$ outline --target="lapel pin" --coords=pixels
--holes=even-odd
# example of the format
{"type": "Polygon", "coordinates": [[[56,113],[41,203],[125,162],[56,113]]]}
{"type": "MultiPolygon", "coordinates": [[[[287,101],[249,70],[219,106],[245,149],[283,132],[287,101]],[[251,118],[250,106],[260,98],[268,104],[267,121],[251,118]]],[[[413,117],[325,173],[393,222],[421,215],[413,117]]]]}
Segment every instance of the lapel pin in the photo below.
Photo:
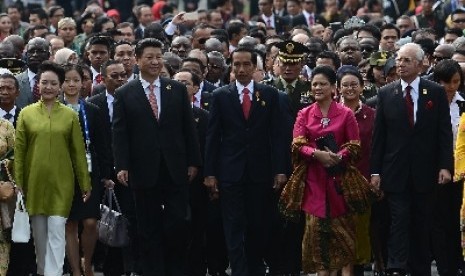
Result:
{"type": "Polygon", "coordinates": [[[427,95],[427,89],[423,89],[422,91],[423,95],[427,95]]]}
{"type": "Polygon", "coordinates": [[[257,102],[260,101],[260,91],[256,91],[256,100],[257,102]]]}
{"type": "Polygon", "coordinates": [[[266,104],[266,102],[265,101],[261,101],[261,106],[265,106],[266,104]]]}
{"type": "Polygon", "coordinates": [[[199,122],[199,118],[195,118],[195,122],[198,123],[199,122]]]}
{"type": "Polygon", "coordinates": [[[169,83],[166,87],[167,90],[171,90],[171,85],[169,83]]]}
{"type": "Polygon", "coordinates": [[[208,102],[206,102],[205,101],[204,106],[208,106],[208,102]]]}

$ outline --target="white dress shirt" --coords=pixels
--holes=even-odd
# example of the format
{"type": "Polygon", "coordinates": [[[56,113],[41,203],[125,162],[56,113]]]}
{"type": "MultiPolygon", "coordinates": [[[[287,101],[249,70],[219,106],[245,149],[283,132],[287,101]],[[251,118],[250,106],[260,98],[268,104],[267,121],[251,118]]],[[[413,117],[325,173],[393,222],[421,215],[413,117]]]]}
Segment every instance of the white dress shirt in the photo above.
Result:
{"type": "Polygon", "coordinates": [[[266,27],[269,27],[268,24],[269,21],[270,25],[271,28],[275,29],[275,27],[274,14],[273,14],[269,17],[268,17],[263,14],[261,16],[265,23],[266,27]]]}
{"type": "Polygon", "coordinates": [[[243,90],[246,87],[249,89],[249,95],[251,102],[253,101],[253,97],[252,96],[254,92],[253,90],[254,84],[252,80],[247,86],[245,86],[244,86],[236,80],[236,85],[239,95],[239,99],[241,104],[242,104],[244,95],[243,90]]]}
{"type": "Polygon", "coordinates": [[[33,89],[35,84],[35,79],[36,73],[33,72],[29,69],[27,69],[27,72],[30,85],[31,93],[33,93],[33,89]]]}
{"type": "Polygon", "coordinates": [[[465,101],[465,99],[457,92],[456,92],[450,104],[450,110],[451,122],[453,134],[453,148],[455,148],[456,141],[458,130],[459,123],[460,119],[460,112],[459,107],[457,103],[457,101],[465,101]]]}
{"type": "Polygon", "coordinates": [[[97,75],[101,73],[99,72],[98,72],[91,66],[90,65],[91,72],[92,70],[93,79],[92,83],[92,87],[96,87],[94,86],[98,85],[96,81],[97,75]]]}
{"type": "Polygon", "coordinates": [[[406,87],[410,85],[412,88],[410,92],[412,99],[414,107],[414,123],[416,123],[417,113],[418,108],[419,90],[420,77],[417,77],[415,80],[410,83],[410,84],[401,79],[401,85],[403,93],[403,97],[405,98],[406,94],[406,87]]]}
{"type": "Polygon", "coordinates": [[[195,101],[193,101],[194,106],[201,108],[201,96],[204,84],[204,81],[202,81],[199,86],[199,88],[198,92],[194,94],[195,101]]]}
{"type": "Polygon", "coordinates": [[[13,124],[14,122],[14,118],[16,114],[16,106],[15,106],[8,112],[0,108],[0,117],[5,119],[4,116],[9,113],[9,114],[13,115],[12,116],[8,121],[13,124]]]}
{"type": "MultiPolygon", "coordinates": [[[[160,78],[157,78],[153,83],[153,84],[155,87],[155,89],[154,90],[157,103],[158,111],[158,118],[160,118],[161,110],[161,93],[160,86],[161,86],[160,82],[160,78]]],[[[150,83],[142,78],[141,76],[139,79],[141,83],[145,93],[147,97],[147,99],[149,99],[149,95],[151,92],[151,91],[149,87],[151,83],[150,83]]]]}
{"type": "Polygon", "coordinates": [[[109,112],[110,122],[112,122],[113,116],[113,108],[114,96],[108,93],[107,89],[105,93],[106,95],[107,104],[109,112]]]}
{"type": "Polygon", "coordinates": [[[313,24],[316,24],[316,20],[315,13],[309,13],[305,10],[302,10],[302,14],[304,15],[306,22],[307,26],[309,24],[309,20],[310,16],[313,16],[313,24]]]}

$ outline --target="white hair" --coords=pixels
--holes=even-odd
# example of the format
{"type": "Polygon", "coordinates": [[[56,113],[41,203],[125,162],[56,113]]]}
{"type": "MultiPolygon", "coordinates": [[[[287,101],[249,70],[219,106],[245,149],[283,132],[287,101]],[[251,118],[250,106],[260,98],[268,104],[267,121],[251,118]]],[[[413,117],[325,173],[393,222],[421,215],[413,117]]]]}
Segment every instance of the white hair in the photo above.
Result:
{"type": "Polygon", "coordinates": [[[425,54],[423,50],[420,45],[419,45],[415,43],[406,43],[399,49],[401,50],[405,48],[410,48],[414,50],[415,52],[415,56],[418,61],[422,62],[424,58],[425,54]]]}

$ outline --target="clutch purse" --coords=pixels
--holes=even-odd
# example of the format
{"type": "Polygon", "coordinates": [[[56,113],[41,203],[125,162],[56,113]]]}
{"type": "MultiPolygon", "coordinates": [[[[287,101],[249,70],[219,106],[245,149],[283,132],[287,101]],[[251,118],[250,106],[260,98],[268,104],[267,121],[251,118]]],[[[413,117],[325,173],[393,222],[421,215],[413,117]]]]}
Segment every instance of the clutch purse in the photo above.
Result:
{"type": "Polygon", "coordinates": [[[15,194],[15,190],[16,186],[14,181],[9,171],[8,166],[5,162],[6,161],[2,161],[1,163],[0,161],[0,169],[2,165],[3,166],[7,175],[8,179],[8,181],[0,181],[0,201],[7,201],[13,198],[15,194]]]}
{"type": "Polygon", "coordinates": [[[99,239],[103,244],[113,247],[126,247],[129,243],[128,229],[129,223],[126,217],[124,217],[121,211],[120,207],[113,189],[107,189],[105,192],[100,209],[101,218],[98,222],[97,226],[99,239]],[[115,200],[116,210],[112,210],[113,204],[113,200],[115,200]],[[104,205],[108,194],[108,205],[104,205]]]}
{"type": "MultiPolygon", "coordinates": [[[[315,141],[318,149],[326,152],[326,148],[327,148],[334,153],[340,152],[339,151],[339,147],[337,144],[334,134],[331,132],[329,133],[316,139],[315,141]]],[[[328,174],[333,176],[342,174],[344,172],[345,168],[345,167],[342,162],[341,162],[336,165],[331,167],[326,168],[328,174]]]]}

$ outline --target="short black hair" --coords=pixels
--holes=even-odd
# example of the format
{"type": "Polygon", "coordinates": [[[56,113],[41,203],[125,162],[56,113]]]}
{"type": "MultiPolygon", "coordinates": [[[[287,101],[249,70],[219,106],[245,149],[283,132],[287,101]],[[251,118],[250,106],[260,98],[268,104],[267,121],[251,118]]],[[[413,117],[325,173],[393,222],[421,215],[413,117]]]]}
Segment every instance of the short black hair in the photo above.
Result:
{"type": "Polygon", "coordinates": [[[49,17],[53,17],[55,13],[56,12],[61,9],[62,10],[64,10],[64,8],[58,5],[56,5],[49,8],[49,17]]]}
{"type": "Polygon", "coordinates": [[[15,87],[19,92],[19,82],[16,77],[12,74],[8,73],[4,73],[0,75],[0,79],[10,79],[14,80],[15,87]]]}
{"type": "Polygon", "coordinates": [[[201,82],[201,80],[199,76],[191,70],[187,68],[182,68],[176,73],[186,72],[191,74],[192,78],[191,78],[194,85],[199,87],[201,82]]]}
{"type": "Polygon", "coordinates": [[[381,39],[381,33],[380,29],[376,26],[372,24],[365,24],[358,29],[357,34],[357,39],[358,37],[358,33],[360,33],[362,31],[368,32],[372,34],[378,41],[381,39]]]}
{"type": "Polygon", "coordinates": [[[435,39],[437,36],[437,34],[435,30],[431,28],[420,28],[422,29],[415,30],[412,34],[412,41],[415,42],[417,38],[417,36],[422,35],[426,35],[430,34],[434,35],[435,39]]]}
{"type": "Polygon", "coordinates": [[[444,59],[437,63],[433,70],[433,81],[440,83],[440,81],[442,81],[449,82],[452,78],[455,73],[459,73],[460,77],[460,82],[459,91],[463,91],[464,89],[464,82],[465,80],[463,72],[458,62],[454,60],[450,59],[444,59]]]}
{"type": "Polygon", "coordinates": [[[111,52],[112,46],[114,42],[113,38],[109,36],[103,35],[99,33],[92,36],[91,36],[87,39],[87,43],[85,43],[85,50],[87,50],[93,45],[103,45],[107,47],[109,53],[111,52]]]}
{"type": "Polygon", "coordinates": [[[107,60],[109,61],[104,62],[101,66],[100,71],[102,76],[106,77],[107,75],[107,68],[112,65],[117,64],[123,64],[119,61],[114,60],[112,59],[107,60]]]}
{"type": "MultiPolygon", "coordinates": [[[[192,57],[188,57],[183,59],[182,64],[184,64],[186,62],[191,62],[198,63],[202,72],[205,72],[205,67],[201,60],[197,58],[192,57]]],[[[182,68],[182,65],[181,66],[182,68]]]]}
{"type": "Polygon", "coordinates": [[[49,71],[54,72],[58,77],[61,86],[64,82],[65,78],[65,71],[63,67],[53,62],[49,61],[46,61],[39,65],[37,73],[39,80],[42,74],[43,73],[49,71]]]}
{"type": "Polygon", "coordinates": [[[242,29],[247,29],[246,25],[244,23],[240,22],[234,22],[230,24],[229,24],[227,28],[227,31],[229,40],[231,40],[233,37],[233,35],[239,35],[242,29]]]}
{"type": "Polygon", "coordinates": [[[381,33],[385,30],[395,29],[393,30],[395,30],[397,34],[397,37],[399,40],[400,36],[400,29],[395,25],[391,23],[387,23],[383,25],[382,25],[380,29],[380,33],[381,33]]]}
{"type": "Polygon", "coordinates": [[[457,8],[456,10],[451,13],[451,20],[453,20],[454,15],[459,14],[465,14],[465,9],[461,8],[457,8]]]}
{"type": "Polygon", "coordinates": [[[76,71],[81,78],[81,82],[84,78],[84,73],[81,65],[69,63],[63,65],[63,67],[65,74],[70,71],[76,71]]]}
{"type": "Polygon", "coordinates": [[[330,67],[326,65],[319,65],[321,66],[316,66],[312,72],[312,79],[313,81],[313,77],[319,74],[321,74],[325,76],[327,78],[331,85],[335,85],[337,80],[336,72],[330,67]]]}
{"type": "Polygon", "coordinates": [[[363,77],[359,71],[354,66],[354,70],[346,70],[339,74],[337,74],[337,84],[339,89],[341,86],[341,81],[344,76],[349,75],[355,76],[358,80],[360,85],[363,87],[364,83],[363,77]]]}
{"type": "Polygon", "coordinates": [[[159,40],[155,38],[144,38],[137,43],[135,49],[135,54],[138,58],[142,56],[144,49],[150,47],[163,49],[164,48],[163,43],[159,40]]]}
{"type": "Polygon", "coordinates": [[[256,67],[257,63],[257,56],[258,56],[257,52],[251,49],[242,47],[237,47],[230,55],[231,64],[233,61],[233,57],[235,53],[244,52],[250,53],[251,55],[251,60],[252,62],[256,67]]]}
{"type": "Polygon", "coordinates": [[[335,52],[331,51],[322,51],[317,55],[317,59],[320,58],[322,58],[331,59],[336,69],[337,70],[341,65],[341,61],[339,57],[335,52]]]}
{"type": "Polygon", "coordinates": [[[459,28],[448,28],[447,30],[446,28],[445,34],[452,34],[457,36],[458,37],[459,37],[463,36],[463,30],[459,28]]]}
{"type": "Polygon", "coordinates": [[[435,49],[437,46],[434,41],[428,38],[421,38],[415,41],[415,43],[419,45],[423,49],[424,53],[430,56],[432,56],[434,53],[435,49]]]}
{"type": "Polygon", "coordinates": [[[43,8],[35,8],[30,11],[30,15],[33,14],[37,14],[40,20],[47,19],[48,19],[48,16],[46,12],[43,8]]]}

